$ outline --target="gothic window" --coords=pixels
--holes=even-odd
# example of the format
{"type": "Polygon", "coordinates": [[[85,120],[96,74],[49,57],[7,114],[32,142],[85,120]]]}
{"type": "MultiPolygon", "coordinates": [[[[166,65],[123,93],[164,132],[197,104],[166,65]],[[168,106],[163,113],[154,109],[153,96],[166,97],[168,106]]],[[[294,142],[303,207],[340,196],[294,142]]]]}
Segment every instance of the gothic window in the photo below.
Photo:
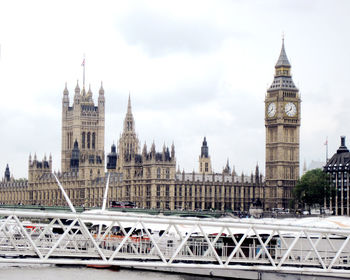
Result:
{"type": "Polygon", "coordinates": [[[157,177],[158,179],[161,178],[161,169],[159,168],[157,168],[157,177]]]}
{"type": "Polygon", "coordinates": [[[82,147],[84,150],[85,146],[85,132],[83,132],[82,135],[82,147]]]}
{"type": "Polygon", "coordinates": [[[165,194],[168,198],[169,196],[169,187],[167,184],[166,188],[165,192],[166,190],[166,194],[165,194]]]}
{"type": "Polygon", "coordinates": [[[95,132],[93,132],[92,135],[92,149],[95,149],[95,132]]]}
{"type": "Polygon", "coordinates": [[[87,135],[87,148],[90,149],[90,132],[88,132],[87,135]]]}
{"type": "Polygon", "coordinates": [[[170,177],[170,170],[168,167],[166,170],[166,178],[169,179],[170,177]]]}
{"type": "Polygon", "coordinates": [[[208,163],[206,161],[205,166],[205,172],[208,172],[208,163]]]}

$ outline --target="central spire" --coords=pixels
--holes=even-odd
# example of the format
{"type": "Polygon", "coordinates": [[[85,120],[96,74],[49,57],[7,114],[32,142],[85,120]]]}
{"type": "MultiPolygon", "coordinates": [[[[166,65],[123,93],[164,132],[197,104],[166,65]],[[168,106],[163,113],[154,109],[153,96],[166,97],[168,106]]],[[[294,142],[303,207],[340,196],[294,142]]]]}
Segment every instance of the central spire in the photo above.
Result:
{"type": "Polygon", "coordinates": [[[124,122],[124,133],[130,132],[134,132],[134,120],[132,112],[131,101],[130,94],[129,92],[128,102],[127,111],[124,122]]]}
{"type": "Polygon", "coordinates": [[[129,91],[128,103],[127,114],[132,114],[131,103],[130,93],[129,91]]]}
{"type": "Polygon", "coordinates": [[[275,67],[276,68],[283,66],[286,67],[291,67],[291,65],[286,54],[284,43],[284,37],[282,40],[282,46],[281,50],[280,55],[276,64],[275,67]]]}

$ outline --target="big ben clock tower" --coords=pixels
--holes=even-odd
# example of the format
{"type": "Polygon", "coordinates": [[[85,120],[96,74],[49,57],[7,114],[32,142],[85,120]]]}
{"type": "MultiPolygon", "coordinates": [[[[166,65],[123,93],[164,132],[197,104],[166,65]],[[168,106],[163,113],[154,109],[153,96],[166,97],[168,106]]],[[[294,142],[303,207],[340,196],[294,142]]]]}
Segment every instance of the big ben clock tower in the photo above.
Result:
{"type": "Polygon", "coordinates": [[[293,189],[299,177],[299,146],[300,138],[299,134],[300,124],[300,105],[301,101],[298,90],[294,84],[291,74],[291,66],[286,54],[283,39],[281,52],[278,60],[275,66],[275,73],[273,82],[267,91],[265,102],[266,151],[266,157],[265,161],[266,175],[266,193],[265,208],[288,208],[293,189]]]}

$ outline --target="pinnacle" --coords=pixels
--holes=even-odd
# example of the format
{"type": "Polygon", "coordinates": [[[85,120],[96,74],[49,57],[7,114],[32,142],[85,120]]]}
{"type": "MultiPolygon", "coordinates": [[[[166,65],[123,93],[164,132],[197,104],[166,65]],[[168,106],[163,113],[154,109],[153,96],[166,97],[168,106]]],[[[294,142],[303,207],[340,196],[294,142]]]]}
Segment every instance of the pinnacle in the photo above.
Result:
{"type": "Polygon", "coordinates": [[[130,93],[129,91],[128,104],[128,111],[126,112],[131,113],[131,102],[130,93]]]}
{"type": "Polygon", "coordinates": [[[287,56],[286,53],[284,45],[284,39],[282,39],[282,46],[279,58],[275,66],[276,67],[282,66],[286,66],[290,67],[291,66],[287,56]]]}

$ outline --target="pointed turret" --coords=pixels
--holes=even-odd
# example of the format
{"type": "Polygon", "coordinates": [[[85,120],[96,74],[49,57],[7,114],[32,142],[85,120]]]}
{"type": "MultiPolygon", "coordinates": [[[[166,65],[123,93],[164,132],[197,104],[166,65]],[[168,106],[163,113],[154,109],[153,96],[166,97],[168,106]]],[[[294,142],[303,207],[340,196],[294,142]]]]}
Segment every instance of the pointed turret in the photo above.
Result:
{"type": "Polygon", "coordinates": [[[80,93],[79,81],[77,79],[77,84],[75,90],[75,95],[79,95],[80,93]]]}
{"type": "Polygon", "coordinates": [[[69,104],[69,93],[67,87],[67,83],[65,83],[65,87],[63,93],[63,97],[62,101],[63,107],[68,108],[69,104]]]}
{"type": "Polygon", "coordinates": [[[173,161],[175,158],[175,150],[174,141],[171,146],[171,157],[173,161]]]}
{"type": "Polygon", "coordinates": [[[226,174],[230,174],[231,173],[231,169],[229,165],[229,159],[227,159],[227,161],[226,165],[223,170],[223,173],[226,174]]]}
{"type": "Polygon", "coordinates": [[[75,104],[79,104],[80,102],[80,89],[79,84],[77,79],[77,84],[75,89],[74,102],[75,104]]]}
{"type": "Polygon", "coordinates": [[[237,176],[237,174],[235,170],[235,166],[233,164],[232,170],[232,174],[231,172],[232,176],[237,176]]]}
{"type": "Polygon", "coordinates": [[[156,152],[156,150],[154,140],[151,147],[151,152],[154,156],[156,152]]]}
{"type": "Polygon", "coordinates": [[[11,176],[10,175],[9,165],[7,163],[6,168],[4,176],[5,174],[5,181],[8,181],[6,182],[10,181],[11,176]]]}
{"type": "Polygon", "coordinates": [[[101,80],[101,85],[99,91],[99,95],[104,95],[104,92],[103,83],[101,80]]]}
{"type": "Polygon", "coordinates": [[[139,141],[137,136],[135,130],[134,120],[131,107],[131,102],[130,93],[129,96],[128,101],[127,112],[124,121],[123,133],[122,134],[119,140],[118,148],[119,156],[122,160],[118,160],[118,170],[120,170],[124,163],[123,160],[128,157],[137,155],[139,151],[139,141]]]}
{"type": "Polygon", "coordinates": [[[201,155],[199,157],[199,172],[203,174],[207,174],[212,173],[211,163],[211,159],[210,159],[206,137],[204,137],[204,139],[202,143],[201,151],[201,155]]]}
{"type": "Polygon", "coordinates": [[[104,90],[102,81],[101,80],[101,85],[99,90],[98,105],[101,109],[102,110],[104,110],[105,98],[104,94],[104,90]]]}
{"type": "Polygon", "coordinates": [[[89,84],[89,88],[87,94],[88,97],[91,98],[92,98],[91,84],[89,84]]]}
{"type": "Polygon", "coordinates": [[[284,43],[284,37],[282,40],[282,46],[281,50],[280,55],[276,64],[275,67],[276,68],[283,66],[287,67],[291,67],[290,63],[286,54],[284,43]]]}
{"type": "Polygon", "coordinates": [[[143,157],[146,157],[147,155],[147,146],[145,141],[142,152],[143,157]]]}
{"type": "Polygon", "coordinates": [[[291,65],[286,54],[284,42],[284,39],[282,39],[282,46],[279,58],[275,66],[275,73],[274,80],[272,84],[268,90],[268,92],[282,89],[293,90],[297,90],[297,89],[292,79],[291,72],[291,65]]]}
{"type": "Polygon", "coordinates": [[[203,157],[208,158],[209,154],[208,153],[208,148],[206,138],[205,136],[204,138],[201,149],[201,157],[203,157]]]}
{"type": "Polygon", "coordinates": [[[132,112],[131,104],[130,93],[129,95],[127,109],[127,111],[124,122],[124,133],[129,132],[134,132],[134,120],[132,112]]]}

